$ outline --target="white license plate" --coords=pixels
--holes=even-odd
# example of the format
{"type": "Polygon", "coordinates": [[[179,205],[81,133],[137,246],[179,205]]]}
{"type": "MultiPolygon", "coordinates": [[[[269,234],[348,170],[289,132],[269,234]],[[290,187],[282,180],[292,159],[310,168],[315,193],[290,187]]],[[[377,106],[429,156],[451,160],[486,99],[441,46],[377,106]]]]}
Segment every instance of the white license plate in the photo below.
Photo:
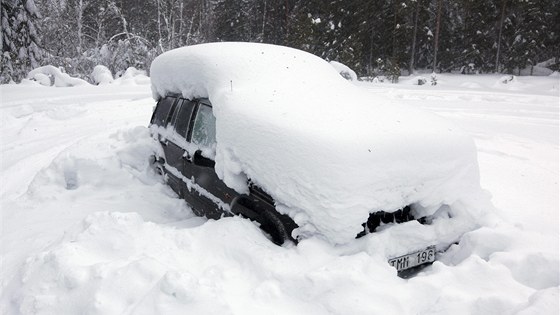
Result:
{"type": "Polygon", "coordinates": [[[401,271],[415,267],[423,264],[430,263],[435,261],[435,255],[436,251],[435,246],[431,246],[423,250],[413,253],[390,259],[388,260],[389,264],[397,269],[397,271],[401,271]]]}

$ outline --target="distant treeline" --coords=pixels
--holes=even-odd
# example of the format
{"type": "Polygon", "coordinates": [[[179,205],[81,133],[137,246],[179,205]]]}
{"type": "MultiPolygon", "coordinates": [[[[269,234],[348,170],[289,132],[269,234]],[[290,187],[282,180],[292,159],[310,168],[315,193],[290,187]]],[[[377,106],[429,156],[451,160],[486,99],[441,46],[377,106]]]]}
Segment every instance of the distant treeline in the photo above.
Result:
{"type": "Polygon", "coordinates": [[[33,67],[48,64],[63,67],[65,72],[86,78],[96,64],[103,64],[115,73],[131,66],[148,70],[151,62],[158,54],[177,47],[215,41],[250,41],[284,45],[302,49],[329,60],[336,60],[349,66],[362,75],[374,76],[383,73],[399,73],[416,69],[432,69],[438,72],[458,71],[469,72],[493,72],[514,73],[543,61],[552,60],[546,65],[557,70],[560,54],[560,0],[308,0],[34,0],[2,0],[2,60],[0,82],[18,81],[33,67]]]}

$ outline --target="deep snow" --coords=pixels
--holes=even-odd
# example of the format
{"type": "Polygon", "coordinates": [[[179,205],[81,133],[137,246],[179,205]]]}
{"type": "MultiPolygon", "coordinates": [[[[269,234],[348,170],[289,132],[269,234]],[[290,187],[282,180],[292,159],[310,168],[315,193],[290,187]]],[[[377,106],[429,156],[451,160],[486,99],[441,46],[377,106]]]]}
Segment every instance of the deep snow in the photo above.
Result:
{"type": "Polygon", "coordinates": [[[500,76],[438,75],[438,86],[418,86],[402,77],[400,84],[356,83],[373,95],[382,93],[395,101],[430,110],[458,124],[473,136],[477,145],[482,187],[489,191],[501,217],[494,224],[468,233],[428,268],[412,279],[402,280],[386,262],[386,253],[378,252],[406,229],[406,224],[343,246],[332,246],[318,238],[305,239],[297,246],[278,247],[269,242],[254,224],[239,218],[210,221],[196,217],[148,167],[145,157],[152,148],[146,127],[154,104],[147,85],[112,85],[63,88],[46,87],[31,83],[1,86],[1,166],[0,170],[2,279],[1,311],[6,314],[222,313],[227,314],[401,314],[554,314],[559,312],[558,152],[559,92],[558,77],[520,77],[509,83],[501,83],[500,76]]]}
{"type": "MultiPolygon", "coordinates": [[[[484,216],[492,207],[481,192],[474,141],[457,126],[427,111],[404,105],[384,96],[369,93],[344,79],[332,65],[317,56],[292,48],[267,44],[226,42],[188,46],[164,52],[154,60],[151,67],[152,91],[156,100],[170,92],[188,98],[209,98],[216,121],[215,172],[226,184],[240,193],[248,192],[248,178],[272,196],[279,212],[289,215],[298,225],[292,236],[320,235],[333,244],[352,243],[371,213],[378,211],[393,212],[410,205],[417,217],[431,216],[435,219],[430,227],[409,225],[407,229],[415,237],[403,235],[399,245],[401,252],[396,251],[395,246],[388,246],[392,256],[400,256],[434,244],[445,249],[465,232],[482,223],[484,216]],[[410,238],[417,241],[411,247],[404,246],[410,238]]],[[[173,127],[164,136],[173,136],[173,127]]],[[[181,146],[187,151],[193,146],[181,146]]]]}

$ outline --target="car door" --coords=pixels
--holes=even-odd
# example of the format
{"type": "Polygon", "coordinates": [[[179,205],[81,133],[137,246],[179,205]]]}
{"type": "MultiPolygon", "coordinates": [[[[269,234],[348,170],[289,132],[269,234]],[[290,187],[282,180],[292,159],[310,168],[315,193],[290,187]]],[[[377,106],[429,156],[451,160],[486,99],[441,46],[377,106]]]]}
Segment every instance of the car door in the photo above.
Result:
{"type": "Polygon", "coordinates": [[[191,190],[191,194],[197,196],[200,207],[204,208],[204,215],[210,218],[219,219],[224,213],[229,214],[229,206],[231,202],[238,194],[232,189],[226,186],[218,177],[214,169],[214,158],[216,143],[216,121],[210,103],[206,100],[199,100],[196,105],[194,118],[192,120],[192,124],[189,129],[188,139],[193,149],[184,163],[184,175],[193,179],[191,190]]]}
{"type": "Polygon", "coordinates": [[[157,132],[157,138],[162,147],[164,155],[160,160],[164,171],[164,175],[166,180],[169,185],[177,194],[181,195],[182,191],[182,183],[180,177],[180,169],[182,166],[181,156],[182,156],[181,148],[177,146],[173,140],[173,126],[174,122],[177,118],[177,108],[181,106],[181,101],[179,98],[172,96],[167,96],[158,102],[156,109],[152,118],[152,124],[158,125],[157,132]]]}
{"type": "Polygon", "coordinates": [[[183,177],[184,160],[187,156],[185,146],[187,133],[194,109],[195,103],[185,99],[179,98],[174,108],[173,114],[168,127],[166,129],[166,139],[162,143],[166,158],[166,162],[165,166],[167,175],[171,179],[170,184],[175,192],[184,199],[187,183],[183,177]]]}

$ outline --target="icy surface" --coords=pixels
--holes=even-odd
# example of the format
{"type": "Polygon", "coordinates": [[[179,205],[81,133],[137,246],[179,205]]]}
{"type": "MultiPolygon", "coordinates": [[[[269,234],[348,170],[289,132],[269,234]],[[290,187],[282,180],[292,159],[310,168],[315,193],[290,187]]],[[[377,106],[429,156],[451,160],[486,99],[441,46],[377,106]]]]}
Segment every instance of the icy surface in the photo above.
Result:
{"type": "Polygon", "coordinates": [[[386,261],[387,253],[399,246],[398,236],[414,225],[393,226],[344,246],[334,246],[314,236],[295,246],[278,247],[272,244],[253,223],[236,217],[215,221],[197,217],[147,166],[147,157],[153,148],[146,126],[154,105],[148,86],[79,86],[66,89],[48,88],[38,85],[0,85],[0,154],[1,268],[0,307],[2,314],[271,314],[427,314],[490,314],[559,314],[558,150],[559,84],[558,77],[518,77],[519,89],[511,90],[493,86],[501,76],[438,75],[438,86],[379,83],[359,83],[372,95],[385,95],[395,102],[430,110],[457,123],[475,139],[478,152],[482,186],[489,191],[503,219],[469,233],[438,258],[438,262],[410,280],[400,279],[386,261]]]}
{"type": "Polygon", "coordinates": [[[320,234],[331,242],[340,244],[352,241],[361,230],[370,213],[376,211],[394,211],[415,203],[419,216],[432,215],[443,205],[451,205],[451,215],[462,220],[463,224],[450,224],[434,231],[443,242],[451,243],[462,233],[476,225],[475,218],[480,218],[491,208],[481,195],[474,142],[459,128],[430,113],[401,105],[384,96],[370,94],[343,79],[330,64],[317,57],[295,49],[270,45],[243,43],[218,43],[185,47],[168,52],[155,59],[151,66],[152,91],[156,99],[170,92],[179,93],[188,98],[208,97],[212,103],[216,122],[216,173],[227,185],[240,192],[246,191],[246,178],[250,179],[265,190],[275,199],[279,210],[291,216],[300,227],[294,232],[300,235],[320,234]]]}

